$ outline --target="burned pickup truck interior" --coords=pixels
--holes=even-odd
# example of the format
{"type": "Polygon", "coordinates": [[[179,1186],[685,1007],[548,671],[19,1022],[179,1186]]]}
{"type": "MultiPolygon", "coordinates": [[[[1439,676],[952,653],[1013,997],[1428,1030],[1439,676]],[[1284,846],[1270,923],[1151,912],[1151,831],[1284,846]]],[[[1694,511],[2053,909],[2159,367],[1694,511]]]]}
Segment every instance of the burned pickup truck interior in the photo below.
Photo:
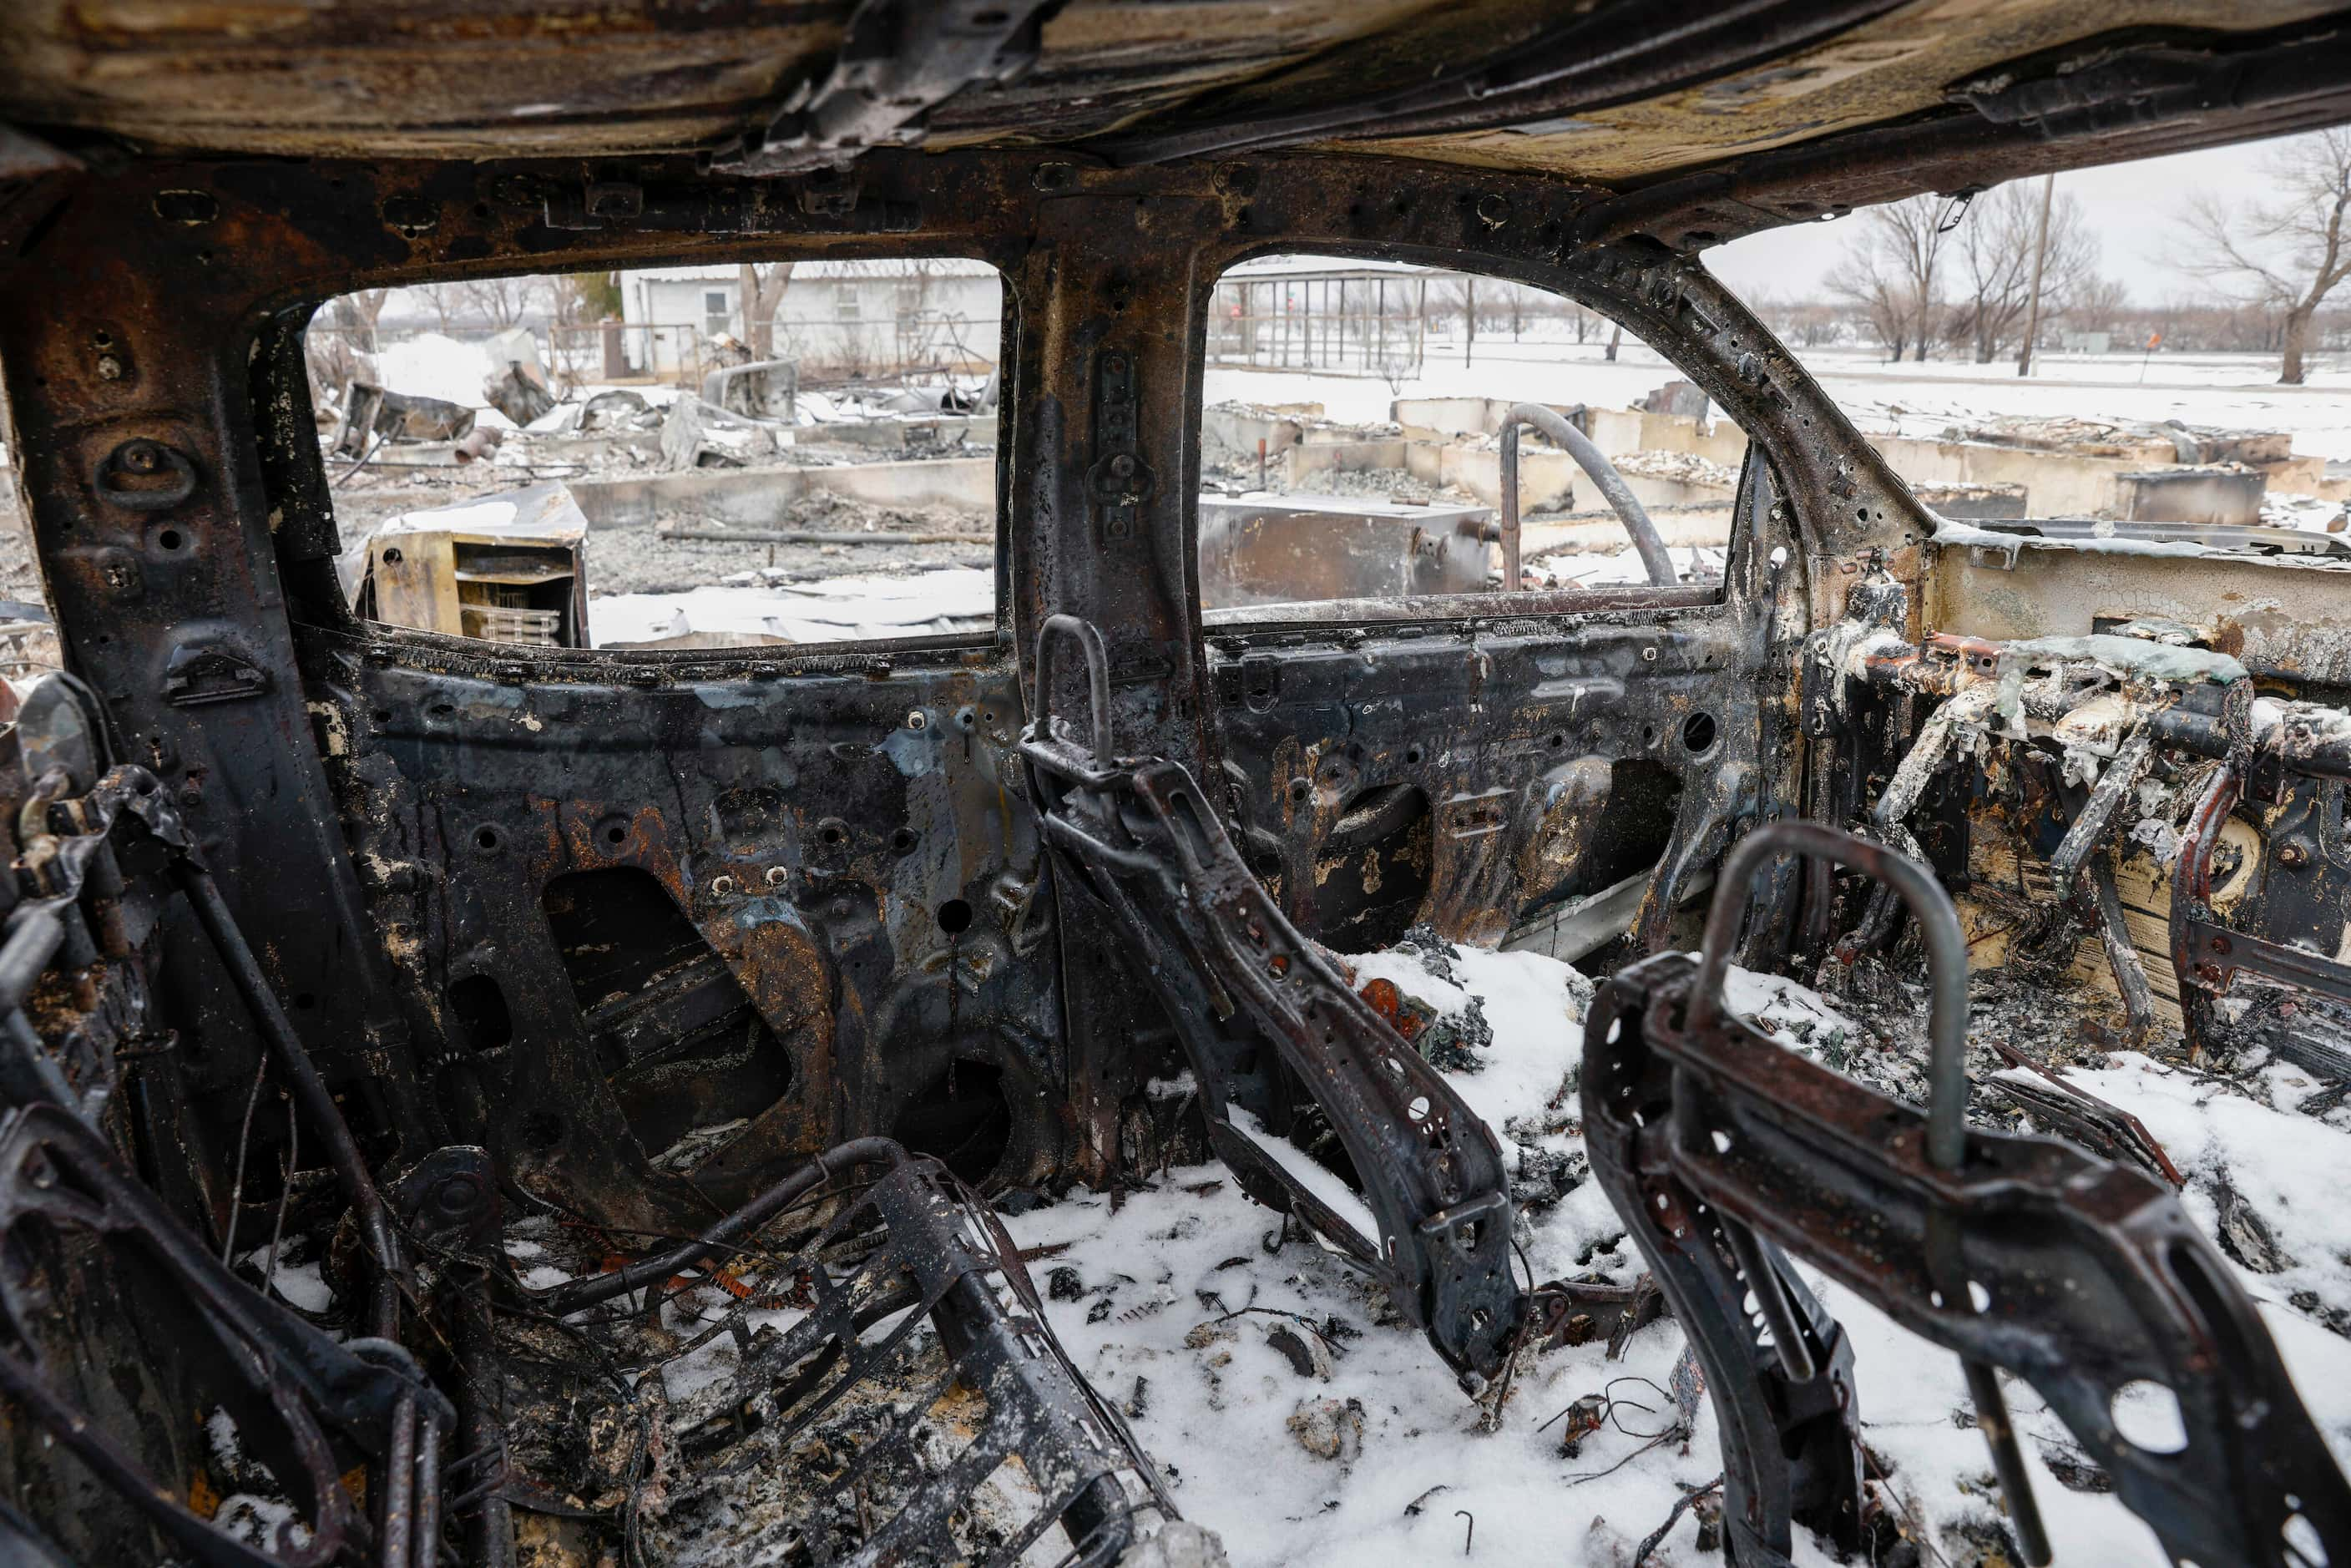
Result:
{"type": "MultiPolygon", "coordinates": [[[[13,473],[60,667],[5,689],[0,800],[0,1559],[38,1564],[1134,1563],[1327,1560],[2351,1565],[2351,1229],[2326,1210],[2351,1176],[2351,568],[2338,541],[1936,510],[1706,262],[1713,246],[1906,198],[2351,122],[2351,15],[2317,3],[1216,4],[967,0],[665,5],[16,2],[0,21],[0,353],[13,473]],[[474,419],[317,365],[313,324],[352,291],[659,267],[799,267],[856,319],[858,266],[879,263],[965,375],[924,411],[925,440],[960,442],[956,604],[755,632],[624,623],[595,581],[599,536],[652,482],[552,483],[396,517],[347,481],[365,468],[502,461],[474,419]],[[1696,410],[1627,413],[1573,387],[1475,400],[1439,442],[1398,424],[1302,440],[1317,412],[1233,410],[1203,394],[1211,363],[1404,376],[1447,278],[1541,297],[1669,365],[1696,410]],[[1699,427],[1674,472],[1625,461],[1612,419],[1699,427]],[[1492,503],[1346,486],[1426,458],[1492,503]],[[2205,1127],[2266,1149],[2273,1176],[2209,1157],[2205,1127]],[[1625,552],[1597,575],[1556,552],[1576,528],[1625,552]],[[1853,1028],[1788,1024],[1789,998],[1829,998],[1853,1028]],[[2113,1103],[2121,1079],[2162,1085],[2172,1120],[2113,1103]]],[[[673,451],[673,490],[752,518],[814,384],[780,353],[737,358],[667,413],[624,388],[558,417],[673,451]]],[[[513,429],[546,416],[517,348],[513,429]]]]}

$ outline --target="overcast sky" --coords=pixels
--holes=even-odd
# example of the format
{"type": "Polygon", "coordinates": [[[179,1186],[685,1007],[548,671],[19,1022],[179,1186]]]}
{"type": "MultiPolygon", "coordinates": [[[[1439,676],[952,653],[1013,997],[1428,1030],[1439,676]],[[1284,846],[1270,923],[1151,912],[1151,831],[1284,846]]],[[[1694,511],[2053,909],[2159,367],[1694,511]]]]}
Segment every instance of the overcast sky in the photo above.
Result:
{"type": "MultiPolygon", "coordinates": [[[[2211,287],[2180,271],[2174,263],[2185,240],[2178,219],[2189,197],[2200,189],[2231,200],[2274,201],[2278,189],[2265,172],[2273,144],[2252,143],[2058,174],[2055,191],[2081,201],[2091,229],[2101,240],[2103,271],[2123,282],[2139,302],[2155,303],[2173,295],[2201,296],[2211,287]]],[[[1822,277],[1842,256],[1857,225],[1848,218],[1763,233],[1707,253],[1708,264],[1744,297],[1802,299],[1823,297],[1822,277]]]]}

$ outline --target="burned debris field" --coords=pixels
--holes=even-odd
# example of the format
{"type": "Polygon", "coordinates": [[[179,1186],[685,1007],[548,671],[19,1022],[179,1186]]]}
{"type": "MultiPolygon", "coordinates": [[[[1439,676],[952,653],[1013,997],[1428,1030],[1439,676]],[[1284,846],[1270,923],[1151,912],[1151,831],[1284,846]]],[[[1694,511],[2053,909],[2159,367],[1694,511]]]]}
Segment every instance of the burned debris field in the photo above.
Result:
{"type": "Polygon", "coordinates": [[[26,0],[0,36],[0,1563],[402,1568],[1555,1563],[1588,1568],[2351,1567],[2351,11],[2091,5],[974,3],[77,5],[26,0]]]}

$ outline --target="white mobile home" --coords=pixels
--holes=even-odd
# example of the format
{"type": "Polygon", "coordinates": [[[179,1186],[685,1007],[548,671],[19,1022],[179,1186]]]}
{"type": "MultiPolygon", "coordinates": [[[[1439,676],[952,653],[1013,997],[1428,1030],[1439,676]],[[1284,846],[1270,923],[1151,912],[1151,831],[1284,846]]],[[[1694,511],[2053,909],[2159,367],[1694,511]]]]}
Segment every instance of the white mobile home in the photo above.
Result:
{"type": "MultiPolygon", "coordinates": [[[[977,260],[820,261],[797,263],[772,323],[773,355],[800,361],[803,371],[859,376],[927,370],[985,371],[997,363],[1002,320],[1001,284],[994,268],[977,260]]],[[[711,357],[711,340],[726,336],[749,346],[758,340],[754,324],[746,322],[740,269],[733,265],[632,269],[621,273],[624,338],[631,368],[665,376],[679,375],[711,357]]]]}

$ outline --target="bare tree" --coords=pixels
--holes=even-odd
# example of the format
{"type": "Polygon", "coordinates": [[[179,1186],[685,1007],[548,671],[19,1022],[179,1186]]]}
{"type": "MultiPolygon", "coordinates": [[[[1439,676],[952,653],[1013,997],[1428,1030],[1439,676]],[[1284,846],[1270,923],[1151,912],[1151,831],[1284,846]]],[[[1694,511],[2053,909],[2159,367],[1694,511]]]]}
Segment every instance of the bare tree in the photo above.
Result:
{"type": "Polygon", "coordinates": [[[386,303],[392,291],[387,287],[353,291],[332,299],[327,312],[329,324],[350,338],[355,350],[368,353],[378,351],[377,326],[386,303]]]}
{"type": "Polygon", "coordinates": [[[465,304],[463,285],[451,282],[412,286],[409,292],[434,314],[440,334],[447,335],[465,304]]]}
{"type": "Polygon", "coordinates": [[[789,288],[795,263],[755,264],[744,263],[738,267],[738,290],[747,334],[754,357],[763,360],[776,357],[774,319],[789,288]]]}
{"type": "Polygon", "coordinates": [[[580,383],[576,361],[580,357],[583,329],[598,322],[615,319],[622,314],[617,275],[611,272],[593,271],[557,276],[549,279],[551,326],[548,368],[562,394],[568,396],[580,383]]]}
{"type": "Polygon", "coordinates": [[[1949,232],[1942,224],[1943,200],[1923,195],[1867,209],[1858,219],[1860,226],[1843,260],[1825,280],[1831,291],[1860,307],[1895,361],[1908,348],[1915,359],[1924,360],[1931,344],[1941,336],[1943,265],[1949,232]]]}
{"type": "Polygon", "coordinates": [[[617,274],[606,270],[559,275],[550,279],[550,313],[556,325],[579,326],[620,318],[622,311],[617,274]]]}
{"type": "Polygon", "coordinates": [[[1859,310],[1870,331],[1886,350],[1890,361],[1901,361],[1908,346],[1914,314],[1911,299],[1902,282],[1883,267],[1856,249],[1849,253],[1823,279],[1827,288],[1859,310]]]}
{"type": "Polygon", "coordinates": [[[2301,384],[2313,322],[2330,292],[2351,273],[2351,236],[2346,234],[2346,210],[2351,207],[2351,128],[2336,128],[2286,141],[2268,162],[2268,173],[2287,193],[2282,203],[2231,205],[2208,193],[2191,199],[2182,222],[2202,254],[2187,264],[2190,271],[2214,281],[2237,284],[2281,313],[2280,383],[2301,384]]]}
{"type": "Polygon", "coordinates": [[[548,280],[540,276],[473,280],[457,285],[462,298],[479,317],[486,317],[496,329],[504,330],[519,324],[525,315],[546,296],[548,280]]]}
{"type": "MultiPolygon", "coordinates": [[[[2016,341],[2031,312],[2041,202],[2037,184],[2008,184],[1979,195],[1951,238],[1957,246],[1951,265],[1961,294],[1950,326],[1953,336],[1966,345],[1978,363],[1991,363],[2016,341]]],[[[2063,313],[2079,291],[2095,277],[2100,249],[2076,197],[2064,196],[2052,204],[2041,279],[2042,314],[2044,320],[2063,313]]]]}
{"type": "Polygon", "coordinates": [[[2130,308],[2129,290],[2118,280],[2094,274],[2082,280],[2058,310],[2057,319],[2065,327],[2082,332],[2105,331],[2113,333],[2130,308]]]}

